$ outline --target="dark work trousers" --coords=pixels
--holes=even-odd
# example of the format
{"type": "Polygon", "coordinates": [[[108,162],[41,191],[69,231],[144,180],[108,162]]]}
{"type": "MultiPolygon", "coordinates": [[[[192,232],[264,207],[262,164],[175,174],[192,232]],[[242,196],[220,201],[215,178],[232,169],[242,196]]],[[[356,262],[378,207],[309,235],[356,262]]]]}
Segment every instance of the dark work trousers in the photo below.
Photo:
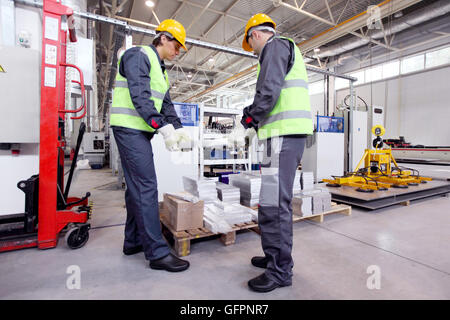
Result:
{"type": "Polygon", "coordinates": [[[169,254],[170,250],[162,235],[159,216],[157,180],[153,159],[152,145],[150,141],[153,136],[152,133],[121,127],[113,127],[114,136],[118,147],[127,188],[126,189],[125,196],[127,215],[125,230],[124,248],[130,248],[135,246],[142,245],[147,260],[153,260],[161,258],[169,254]]]}
{"type": "Polygon", "coordinates": [[[292,276],[293,260],[291,255],[293,242],[292,219],[292,207],[291,203],[293,195],[293,187],[296,170],[301,160],[306,140],[305,136],[297,135],[288,135],[290,136],[273,137],[266,140],[259,141],[259,144],[264,144],[264,153],[261,165],[261,172],[262,176],[258,215],[258,222],[261,232],[261,239],[263,251],[268,261],[266,272],[267,277],[282,285],[290,285],[292,282],[292,276]]]}

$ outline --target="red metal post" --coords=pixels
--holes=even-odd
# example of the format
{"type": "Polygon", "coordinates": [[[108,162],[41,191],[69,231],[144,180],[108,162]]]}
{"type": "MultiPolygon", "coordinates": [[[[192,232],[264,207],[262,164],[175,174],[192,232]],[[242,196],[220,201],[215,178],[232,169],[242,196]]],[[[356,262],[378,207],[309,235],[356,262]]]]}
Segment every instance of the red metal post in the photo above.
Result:
{"type": "Polygon", "coordinates": [[[39,197],[38,247],[42,249],[56,247],[58,240],[58,233],[61,229],[57,216],[57,180],[58,164],[64,163],[64,158],[58,157],[58,148],[63,146],[58,126],[59,120],[59,110],[64,109],[65,93],[65,66],[61,66],[66,62],[67,30],[63,30],[61,24],[63,16],[71,16],[73,12],[70,8],[62,5],[54,0],[43,0],[43,28],[41,74],[41,101],[40,126],[39,197]]]}

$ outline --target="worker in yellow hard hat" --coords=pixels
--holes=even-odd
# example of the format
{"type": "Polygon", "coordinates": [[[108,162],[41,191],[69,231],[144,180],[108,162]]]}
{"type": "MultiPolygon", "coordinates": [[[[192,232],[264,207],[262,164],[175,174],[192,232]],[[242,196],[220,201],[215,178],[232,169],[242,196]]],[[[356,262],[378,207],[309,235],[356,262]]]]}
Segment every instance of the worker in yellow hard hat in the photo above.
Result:
{"type": "Polygon", "coordinates": [[[264,150],[261,166],[261,185],[258,210],[258,221],[261,232],[261,240],[264,256],[252,257],[251,262],[255,267],[266,268],[265,272],[249,281],[248,285],[253,291],[266,292],[292,284],[293,269],[292,248],[292,202],[294,181],[298,175],[297,169],[300,163],[305,145],[306,136],[313,134],[313,127],[308,90],[308,79],[301,53],[293,40],[276,34],[276,24],[267,14],[258,13],[249,19],[245,28],[242,45],[243,49],[258,54],[257,82],[253,103],[244,109],[241,121],[230,134],[228,140],[231,146],[244,145],[247,137],[251,142],[256,133],[260,150],[264,150]]]}
{"type": "MultiPolygon", "coordinates": [[[[156,35],[151,45],[136,46],[126,50],[119,59],[112,104],[110,110],[110,125],[113,130],[115,140],[117,144],[127,187],[125,195],[127,214],[125,229],[123,251],[124,255],[132,255],[143,251],[146,259],[150,261],[150,268],[175,272],[186,270],[190,266],[188,261],[180,259],[171,253],[168,245],[162,236],[159,215],[157,180],[153,158],[153,153],[151,141],[155,134],[161,133],[168,151],[176,151],[189,145],[192,140],[189,133],[185,131],[172,103],[169,93],[170,84],[164,61],[174,59],[180,52],[180,47],[186,50],[185,43],[186,33],[184,27],[177,21],[169,19],[161,22],[156,31],[156,35]]],[[[170,177],[159,177],[164,180],[170,177]]]]}

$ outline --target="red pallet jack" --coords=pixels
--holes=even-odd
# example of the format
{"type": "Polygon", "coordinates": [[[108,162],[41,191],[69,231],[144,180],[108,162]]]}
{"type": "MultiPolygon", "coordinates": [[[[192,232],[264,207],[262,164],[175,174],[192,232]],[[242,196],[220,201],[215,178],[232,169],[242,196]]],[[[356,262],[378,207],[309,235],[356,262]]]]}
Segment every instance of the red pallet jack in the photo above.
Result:
{"type": "Polygon", "coordinates": [[[72,116],[71,119],[82,119],[86,113],[85,91],[82,71],[77,66],[66,63],[66,51],[67,37],[72,42],[76,42],[76,36],[72,21],[73,10],[54,0],[43,0],[43,31],[41,73],[40,149],[39,158],[39,174],[19,182],[17,186],[25,193],[25,213],[0,216],[0,252],[32,247],[43,249],[56,247],[61,232],[65,232],[65,239],[68,246],[73,249],[80,248],[88,241],[90,225],[88,221],[92,211],[92,205],[88,204],[89,192],[82,198],[68,197],[79,150],[85,129],[85,124],[81,122],[77,143],[66,186],[64,188],[64,149],[65,145],[64,126],[66,114],[82,112],[82,116],[72,116]],[[72,81],[80,85],[83,101],[80,108],[73,110],[65,110],[65,74],[68,67],[76,69],[80,75],[80,81],[72,81]]]}

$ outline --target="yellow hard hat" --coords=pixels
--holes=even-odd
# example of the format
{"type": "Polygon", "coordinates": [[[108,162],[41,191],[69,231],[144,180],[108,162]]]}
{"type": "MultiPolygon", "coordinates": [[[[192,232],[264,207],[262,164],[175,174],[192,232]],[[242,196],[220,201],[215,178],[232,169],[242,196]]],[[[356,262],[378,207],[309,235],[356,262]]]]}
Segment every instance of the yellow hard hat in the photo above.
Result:
{"type": "Polygon", "coordinates": [[[185,29],[182,24],[175,20],[171,19],[167,19],[163,21],[162,21],[156,29],[156,31],[163,32],[167,32],[171,34],[182,46],[187,52],[187,49],[185,43],[186,33],[185,29]]]}
{"type": "Polygon", "coordinates": [[[276,28],[276,24],[268,15],[260,13],[254,15],[249,19],[245,28],[244,37],[242,44],[243,49],[246,51],[252,52],[253,50],[249,44],[247,40],[247,34],[250,28],[266,23],[270,23],[272,24],[274,29],[276,28]]]}

